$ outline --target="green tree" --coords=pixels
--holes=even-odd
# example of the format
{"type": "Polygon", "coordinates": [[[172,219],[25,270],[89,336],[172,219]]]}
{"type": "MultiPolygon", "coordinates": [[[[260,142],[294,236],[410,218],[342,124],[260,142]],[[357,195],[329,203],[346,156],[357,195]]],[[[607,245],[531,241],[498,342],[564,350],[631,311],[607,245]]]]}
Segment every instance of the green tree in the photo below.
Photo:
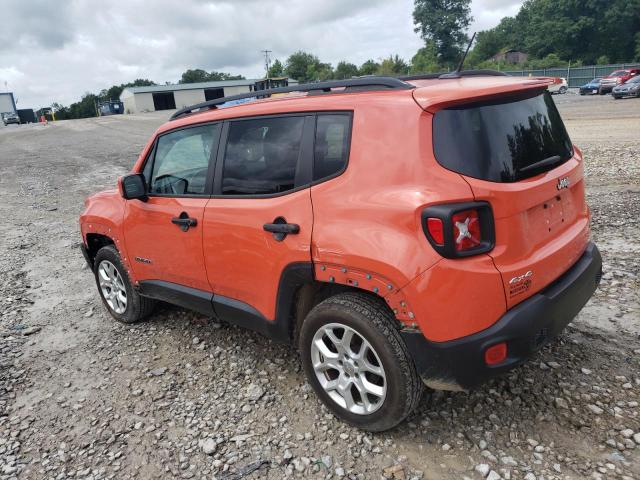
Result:
{"type": "Polygon", "coordinates": [[[640,0],[526,0],[515,17],[506,17],[494,28],[478,34],[478,41],[469,59],[475,64],[483,62],[499,51],[505,49],[514,49],[526,52],[533,63],[555,54],[560,60],[574,64],[581,62],[587,64],[596,63],[601,57],[606,56],[610,62],[629,62],[639,54],[640,40],[640,0]]]}
{"type": "Polygon", "coordinates": [[[414,74],[425,73],[432,73],[440,71],[441,67],[438,62],[437,54],[435,46],[432,42],[428,42],[426,46],[418,50],[418,52],[412,57],[411,62],[410,72],[414,74]]]}
{"type": "Polygon", "coordinates": [[[178,83],[181,84],[196,83],[201,82],[205,82],[209,80],[209,73],[202,69],[189,69],[183,72],[181,77],[178,83]]]}
{"type": "Polygon", "coordinates": [[[318,62],[308,66],[306,74],[306,81],[323,81],[328,80],[334,78],[334,73],[331,64],[326,63],[318,62]]]}
{"type": "Polygon", "coordinates": [[[375,75],[380,66],[378,63],[371,59],[365,62],[361,65],[359,69],[358,74],[362,76],[367,75],[375,75]]]}
{"type": "Polygon", "coordinates": [[[268,72],[268,76],[271,78],[279,77],[283,77],[285,73],[284,70],[285,70],[284,66],[280,60],[276,59],[272,65],[270,67],[268,72]]]}
{"type": "Polygon", "coordinates": [[[98,96],[94,94],[87,92],[82,97],[80,101],[72,104],[68,107],[69,117],[74,119],[81,118],[86,118],[93,117],[97,116],[96,105],[99,100],[98,96]]]}
{"type": "Polygon", "coordinates": [[[409,71],[409,65],[401,58],[396,54],[395,56],[391,56],[385,59],[383,59],[376,73],[377,75],[386,76],[393,76],[407,74],[409,71]]]}
{"type": "Polygon", "coordinates": [[[211,71],[207,80],[205,81],[213,81],[236,80],[241,80],[246,78],[241,75],[234,75],[227,73],[223,72],[211,71]]]}
{"type": "Polygon", "coordinates": [[[285,71],[288,77],[298,80],[300,82],[306,82],[310,80],[309,73],[314,74],[317,70],[317,65],[320,64],[319,58],[312,54],[301,51],[297,51],[289,56],[286,62],[286,66],[285,71]]]}
{"type": "Polygon", "coordinates": [[[178,83],[181,84],[195,83],[212,81],[235,80],[244,79],[243,75],[232,75],[228,73],[214,71],[208,72],[202,69],[187,69],[182,75],[178,83]]]}
{"type": "Polygon", "coordinates": [[[432,42],[435,47],[439,63],[452,67],[458,63],[464,46],[468,40],[466,31],[472,19],[470,7],[471,0],[415,0],[413,15],[413,19],[416,26],[415,30],[425,42],[432,42]]]}
{"type": "Polygon", "coordinates": [[[70,117],[69,109],[66,107],[56,102],[54,102],[51,106],[55,114],[57,120],[62,120],[69,119],[70,117]]]}
{"type": "Polygon", "coordinates": [[[345,61],[342,61],[337,64],[334,74],[334,78],[339,79],[348,79],[358,75],[358,68],[355,64],[349,63],[345,61]]]}

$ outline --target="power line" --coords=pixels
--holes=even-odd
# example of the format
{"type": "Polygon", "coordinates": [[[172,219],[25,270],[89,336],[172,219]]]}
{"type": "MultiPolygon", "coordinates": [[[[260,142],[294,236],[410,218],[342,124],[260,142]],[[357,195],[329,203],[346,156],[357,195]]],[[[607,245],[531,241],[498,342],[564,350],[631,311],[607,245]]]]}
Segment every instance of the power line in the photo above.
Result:
{"type": "Polygon", "coordinates": [[[270,61],[270,57],[269,54],[273,52],[270,50],[263,50],[260,52],[264,53],[265,59],[265,65],[266,73],[265,78],[269,78],[270,61]]]}

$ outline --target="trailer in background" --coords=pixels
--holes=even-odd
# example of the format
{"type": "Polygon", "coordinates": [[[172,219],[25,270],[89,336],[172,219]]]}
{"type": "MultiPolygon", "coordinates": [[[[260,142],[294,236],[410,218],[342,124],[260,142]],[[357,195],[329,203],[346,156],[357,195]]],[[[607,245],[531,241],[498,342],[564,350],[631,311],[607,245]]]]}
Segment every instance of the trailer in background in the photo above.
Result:
{"type": "Polygon", "coordinates": [[[100,116],[114,115],[119,114],[124,114],[124,109],[123,102],[116,100],[108,100],[110,101],[105,101],[98,104],[98,107],[100,116]]]}
{"type": "Polygon", "coordinates": [[[22,124],[31,123],[37,123],[37,119],[35,113],[33,109],[18,109],[17,112],[18,115],[22,124]]]}

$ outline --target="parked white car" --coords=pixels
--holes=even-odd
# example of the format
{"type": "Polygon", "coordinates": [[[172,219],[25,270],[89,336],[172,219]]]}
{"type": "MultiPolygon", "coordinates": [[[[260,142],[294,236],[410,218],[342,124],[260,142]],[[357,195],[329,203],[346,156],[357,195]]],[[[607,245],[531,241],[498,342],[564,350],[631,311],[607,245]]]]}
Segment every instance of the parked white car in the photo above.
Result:
{"type": "Polygon", "coordinates": [[[566,78],[560,78],[561,82],[559,83],[555,83],[552,85],[548,86],[548,91],[553,94],[559,93],[560,94],[564,94],[567,92],[568,88],[568,84],[566,78]]]}

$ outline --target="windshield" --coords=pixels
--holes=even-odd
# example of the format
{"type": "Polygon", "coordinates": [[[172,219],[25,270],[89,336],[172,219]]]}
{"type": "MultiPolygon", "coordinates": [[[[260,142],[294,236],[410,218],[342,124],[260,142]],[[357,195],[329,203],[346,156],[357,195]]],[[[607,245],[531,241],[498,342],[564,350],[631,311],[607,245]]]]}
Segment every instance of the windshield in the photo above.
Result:
{"type": "Polygon", "coordinates": [[[600,80],[600,78],[596,78],[594,79],[589,83],[596,84],[600,83],[601,78],[600,80]]]}
{"type": "Polygon", "coordinates": [[[433,123],[434,151],[437,161],[446,168],[471,177],[497,182],[514,182],[552,169],[570,158],[573,154],[572,145],[561,118],[549,93],[536,93],[490,102],[471,104],[444,109],[435,114],[433,123]]]}
{"type": "Polygon", "coordinates": [[[633,78],[627,81],[626,84],[635,83],[640,83],[640,77],[633,77],[633,78]]]}

